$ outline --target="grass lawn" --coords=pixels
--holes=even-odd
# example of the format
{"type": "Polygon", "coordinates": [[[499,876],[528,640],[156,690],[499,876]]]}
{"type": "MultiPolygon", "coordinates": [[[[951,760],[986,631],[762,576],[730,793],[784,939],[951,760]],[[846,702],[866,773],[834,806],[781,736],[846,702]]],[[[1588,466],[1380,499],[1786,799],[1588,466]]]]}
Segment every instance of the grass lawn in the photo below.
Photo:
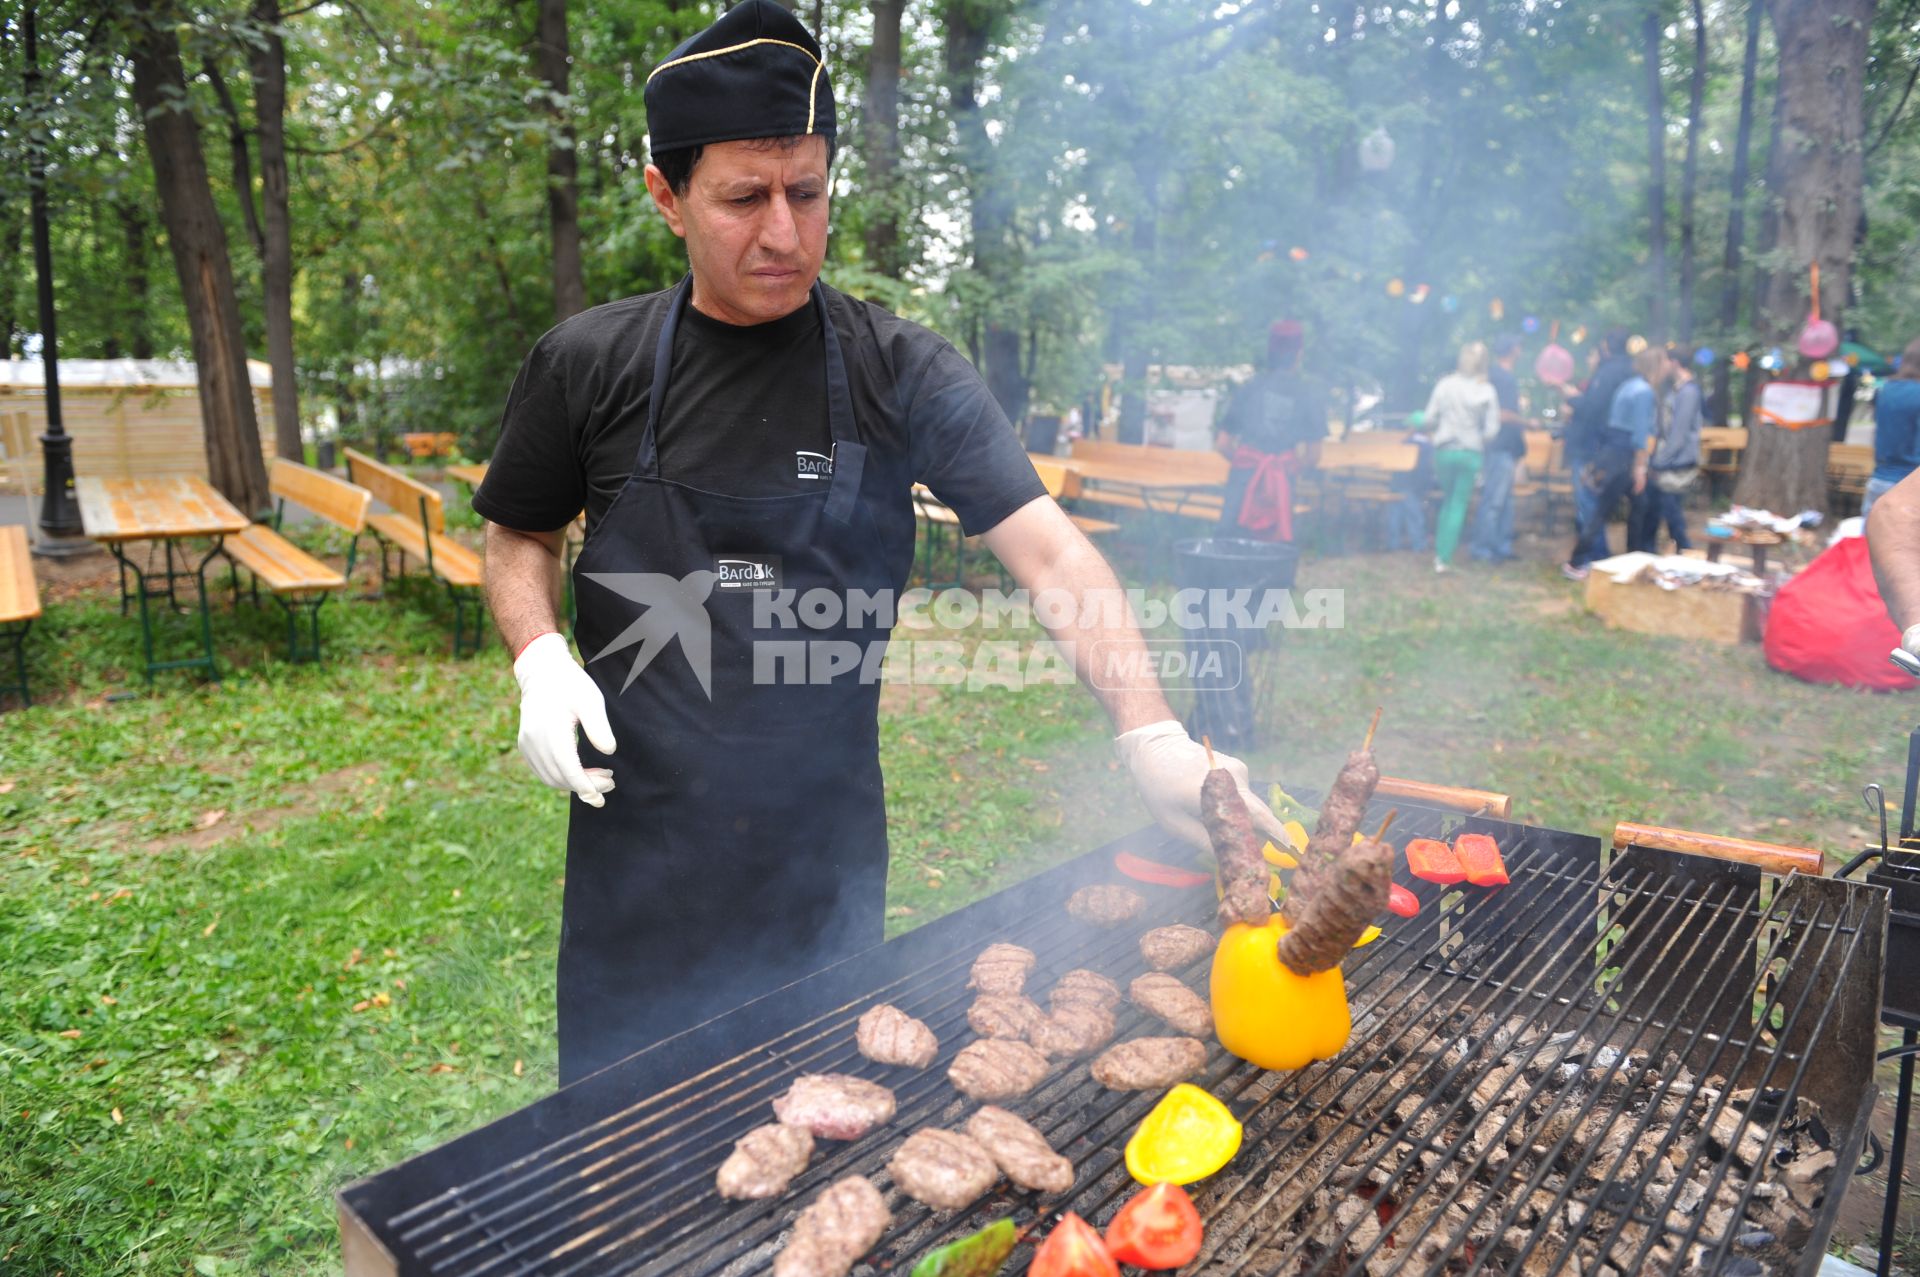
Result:
{"type": "MultiPolygon", "coordinates": [[[[216,686],[164,674],[151,695],[108,701],[108,692],[139,689],[137,631],[94,586],[56,599],[30,643],[40,704],[0,718],[0,1220],[0,1271],[30,1274],[338,1272],[331,1190],[539,1097],[554,1085],[552,974],[560,897],[565,801],[534,783],[514,750],[515,690],[498,642],[469,662],[447,657],[450,611],[430,590],[330,603],[322,616],[330,663],[318,668],[282,664],[277,612],[215,613],[227,680],[216,686]]],[[[1876,779],[1897,796],[1916,701],[1807,686],[1767,671],[1757,652],[1612,634],[1579,611],[1572,589],[1539,564],[1434,577],[1418,556],[1308,560],[1299,584],[1345,590],[1345,628],[1290,633],[1274,669],[1271,742],[1254,760],[1256,775],[1319,786],[1383,704],[1378,751],[1387,772],[1514,793],[1517,818],[1602,834],[1623,817],[1852,851],[1869,830],[1858,787],[1876,779]]],[[[894,852],[888,927],[903,930],[1143,823],[1092,699],[1076,688],[888,688],[882,727],[894,852]]]]}

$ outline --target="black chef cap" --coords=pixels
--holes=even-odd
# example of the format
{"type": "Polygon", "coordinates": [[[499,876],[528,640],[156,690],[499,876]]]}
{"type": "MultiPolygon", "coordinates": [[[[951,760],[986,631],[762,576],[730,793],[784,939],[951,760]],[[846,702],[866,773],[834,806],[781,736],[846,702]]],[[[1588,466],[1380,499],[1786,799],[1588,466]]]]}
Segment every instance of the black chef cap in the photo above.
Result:
{"type": "Polygon", "coordinates": [[[725,141],[820,134],[832,139],[836,131],[835,102],[818,43],[793,14],[771,0],[745,0],[684,42],[650,74],[643,92],[652,150],[656,153],[725,141]]]}

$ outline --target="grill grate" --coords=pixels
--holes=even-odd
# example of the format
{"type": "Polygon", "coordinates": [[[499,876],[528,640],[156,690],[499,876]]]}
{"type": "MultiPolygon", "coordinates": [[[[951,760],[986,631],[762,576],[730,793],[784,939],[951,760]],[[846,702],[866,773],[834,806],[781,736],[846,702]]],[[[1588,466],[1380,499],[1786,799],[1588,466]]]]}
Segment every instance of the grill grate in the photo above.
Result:
{"type": "MultiPolygon", "coordinates": [[[[1355,1032],[1339,1057],[1293,1074],[1267,1074],[1214,1048],[1199,1083],[1227,1103],[1247,1126],[1241,1155],[1193,1192],[1209,1228],[1197,1273],[1572,1271],[1572,1253],[1607,1255],[1622,1273],[1721,1271],[1760,1179],[1741,1175],[1729,1217],[1710,1229],[1708,1208],[1680,1213],[1678,1196],[1690,1181],[1715,1202],[1749,1139],[1718,1147],[1711,1134],[1742,1087],[1771,1102],[1747,1113],[1765,1166],[1804,1098],[1818,1105],[1845,1176],[1865,1124],[1886,915],[1880,893],[1839,881],[1798,879],[1770,886],[1755,870],[1632,848],[1603,862],[1598,839],[1471,819],[1502,842],[1513,883],[1497,891],[1453,891],[1411,881],[1424,909],[1347,962],[1355,1032]],[[1679,1156],[1684,1172],[1657,1183],[1657,1159],[1679,1156]],[[1372,1209],[1352,1209],[1357,1185],[1371,1193],[1372,1209]],[[1680,1079],[1728,1079],[1711,1091],[1680,1079]]],[[[1109,847],[739,1011],[341,1194],[350,1272],[357,1249],[379,1256],[366,1270],[464,1277],[704,1277],[762,1271],[794,1215],[824,1185],[848,1173],[868,1174],[886,1193],[895,1223],[860,1273],[904,1271],[918,1254],[1010,1214],[1023,1224],[1069,1207],[1099,1225],[1132,1190],[1121,1146],[1158,1095],[1107,1092],[1077,1062],[1010,1107],[1031,1119],[1079,1172],[1071,1192],[1047,1200],[1005,1185],[966,1212],[934,1212],[893,1191],[883,1165],[909,1130],[960,1124],[974,1106],[946,1082],[946,1065],[968,1040],[966,975],[973,956],[993,939],[1026,944],[1039,956],[1029,988],[1042,992],[1065,970],[1088,965],[1122,984],[1145,969],[1135,943],[1144,927],[1211,916],[1211,892],[1149,889],[1150,917],[1108,933],[1067,921],[1060,904],[1077,885],[1111,878],[1109,847]],[[825,1141],[787,1194],[772,1203],[726,1203],[713,1192],[713,1173],[738,1136],[770,1119],[769,1103],[800,1072],[849,1072],[893,1086],[900,1110],[890,1127],[850,1146],[825,1141]],[[866,1062],[853,1048],[853,1022],[879,1000],[926,1020],[943,1044],[934,1066],[916,1075],[866,1062]]],[[[1402,805],[1398,838],[1442,834],[1444,813],[1402,805]]],[[[1121,1037],[1165,1030],[1130,1006],[1121,1009],[1121,1037]]],[[[1805,1249],[1816,1258],[1833,1212],[1825,1211],[1805,1249]]],[[[1181,974],[1204,990],[1206,962],[1181,974]]],[[[1032,1248],[1023,1244],[1007,1270],[1021,1272],[1032,1248]]]]}

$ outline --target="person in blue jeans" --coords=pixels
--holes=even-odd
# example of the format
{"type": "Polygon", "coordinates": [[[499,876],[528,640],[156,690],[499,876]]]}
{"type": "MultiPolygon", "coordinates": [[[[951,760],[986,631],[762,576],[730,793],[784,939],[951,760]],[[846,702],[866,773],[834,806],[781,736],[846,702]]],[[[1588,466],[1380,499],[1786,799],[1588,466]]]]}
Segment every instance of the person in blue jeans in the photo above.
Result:
{"type": "Polygon", "coordinates": [[[1514,559],[1513,544],[1515,517],[1513,491],[1517,468],[1526,451],[1525,430],[1530,424],[1523,415],[1520,393],[1513,369],[1521,350],[1521,339],[1511,333],[1496,338],[1492,345],[1494,361],[1488,374],[1499,403],[1501,429],[1484,453],[1479,501],[1470,552],[1477,561],[1499,562],[1514,559]]]}
{"type": "MultiPolygon", "coordinates": [[[[1584,481],[1603,443],[1612,403],[1619,387],[1635,374],[1631,356],[1625,351],[1630,335],[1625,328],[1614,328],[1603,335],[1598,349],[1599,361],[1582,391],[1563,384],[1560,389],[1569,401],[1572,417],[1563,442],[1568,467],[1572,480],[1576,529],[1593,527],[1592,513],[1597,491],[1584,481]]],[[[1598,542],[1588,542],[1587,562],[1606,556],[1605,521],[1598,523],[1598,542]]]]}
{"type": "Polygon", "coordinates": [[[1700,444],[1704,406],[1703,389],[1691,373],[1695,350],[1684,347],[1669,350],[1670,385],[1660,416],[1657,441],[1650,458],[1647,485],[1633,501],[1628,549],[1657,553],[1661,526],[1665,525],[1672,536],[1676,553],[1692,548],[1684,513],[1684,498],[1698,478],[1701,456],[1700,444]]]}
{"type": "Polygon", "coordinates": [[[1426,498],[1433,485],[1433,449],[1429,426],[1424,411],[1415,411],[1408,418],[1409,433],[1406,442],[1417,447],[1417,459],[1412,470],[1391,477],[1390,488],[1403,495],[1385,508],[1387,549],[1421,551],[1428,549],[1428,534],[1425,511],[1426,498]]]}
{"type": "Polygon", "coordinates": [[[1867,485],[1861,511],[1864,518],[1879,498],[1920,466],[1920,338],[1915,338],[1905,349],[1894,377],[1881,383],[1875,397],[1875,467],[1867,485]]]}
{"type": "Polygon", "coordinates": [[[1659,394],[1670,376],[1671,364],[1663,348],[1646,347],[1632,358],[1634,374],[1615,394],[1606,425],[1585,476],[1575,481],[1591,486],[1595,497],[1587,518],[1578,531],[1572,555],[1561,571],[1571,580],[1585,580],[1591,562],[1608,554],[1606,530],[1611,515],[1624,496],[1641,492],[1647,483],[1650,450],[1656,439],[1659,394]]]}

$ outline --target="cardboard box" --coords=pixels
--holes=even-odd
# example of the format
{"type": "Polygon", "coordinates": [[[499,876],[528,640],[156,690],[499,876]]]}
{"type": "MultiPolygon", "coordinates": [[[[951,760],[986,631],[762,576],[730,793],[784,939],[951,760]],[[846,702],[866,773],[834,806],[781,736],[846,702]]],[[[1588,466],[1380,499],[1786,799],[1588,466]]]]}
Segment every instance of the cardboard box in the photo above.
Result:
{"type": "Polygon", "coordinates": [[[1667,590],[1649,582],[1620,583],[1597,569],[1585,581],[1585,604],[1610,627],[1633,632],[1729,644],[1760,641],[1763,621],[1763,600],[1757,596],[1732,590],[1696,586],[1667,590]]]}

